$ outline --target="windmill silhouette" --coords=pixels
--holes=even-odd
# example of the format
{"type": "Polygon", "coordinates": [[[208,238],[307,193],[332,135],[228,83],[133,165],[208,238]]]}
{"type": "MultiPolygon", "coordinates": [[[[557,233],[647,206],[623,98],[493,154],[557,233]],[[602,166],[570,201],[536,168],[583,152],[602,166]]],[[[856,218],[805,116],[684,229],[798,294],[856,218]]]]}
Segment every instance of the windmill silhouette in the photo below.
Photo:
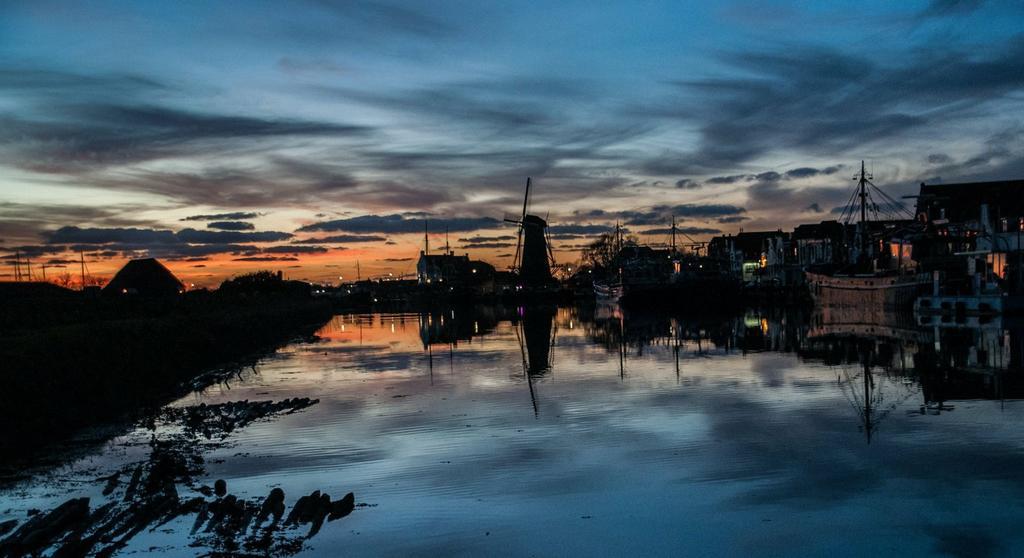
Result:
{"type": "Polygon", "coordinates": [[[547,237],[547,221],[539,216],[527,214],[532,181],[528,176],[521,216],[506,215],[504,221],[518,225],[517,245],[513,266],[523,284],[530,287],[540,287],[548,285],[552,282],[550,267],[554,258],[547,237]]]}

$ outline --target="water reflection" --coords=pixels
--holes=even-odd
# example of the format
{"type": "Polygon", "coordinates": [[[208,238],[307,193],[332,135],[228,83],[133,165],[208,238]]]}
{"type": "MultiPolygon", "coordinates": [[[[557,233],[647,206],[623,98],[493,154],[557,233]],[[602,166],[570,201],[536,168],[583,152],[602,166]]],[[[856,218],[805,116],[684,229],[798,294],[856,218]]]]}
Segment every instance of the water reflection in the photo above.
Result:
{"type": "MultiPolygon", "coordinates": [[[[287,495],[354,492],[368,504],[345,519],[345,528],[325,528],[302,554],[333,557],[342,549],[354,555],[857,555],[882,549],[903,555],[1011,555],[1024,541],[1015,526],[1024,516],[1024,450],[1021,328],[1008,322],[920,327],[907,317],[754,309],[735,315],[628,313],[614,306],[578,307],[527,306],[450,309],[429,313],[337,316],[319,332],[317,341],[293,344],[229,387],[211,388],[178,402],[176,406],[308,397],[321,401],[300,413],[250,425],[231,434],[230,447],[210,451],[206,484],[223,477],[240,496],[260,497],[279,484],[287,495]]],[[[94,488],[68,479],[96,478],[124,468],[123,441],[54,475],[68,483],[68,491],[55,491],[53,478],[36,479],[0,495],[0,522],[94,488]]],[[[170,523],[163,532],[143,533],[124,552],[164,548],[168,555],[186,554],[188,527],[170,523]]],[[[134,436],[146,441],[151,433],[142,428],[134,436]]]]}
{"type": "Polygon", "coordinates": [[[860,427],[870,442],[871,434],[885,416],[908,401],[917,401],[921,413],[935,414],[955,408],[946,401],[980,399],[999,400],[1024,398],[1022,371],[1024,355],[1024,329],[1006,324],[999,317],[973,327],[960,324],[926,327],[916,326],[913,315],[870,311],[818,309],[806,315],[802,309],[749,310],[737,316],[686,316],[645,313],[630,316],[619,309],[599,308],[592,315],[584,314],[576,319],[590,319],[588,334],[592,342],[625,355],[632,351],[639,357],[650,347],[671,346],[677,374],[680,354],[700,355],[767,352],[794,353],[804,362],[818,362],[839,369],[837,383],[861,420],[860,427]]]}

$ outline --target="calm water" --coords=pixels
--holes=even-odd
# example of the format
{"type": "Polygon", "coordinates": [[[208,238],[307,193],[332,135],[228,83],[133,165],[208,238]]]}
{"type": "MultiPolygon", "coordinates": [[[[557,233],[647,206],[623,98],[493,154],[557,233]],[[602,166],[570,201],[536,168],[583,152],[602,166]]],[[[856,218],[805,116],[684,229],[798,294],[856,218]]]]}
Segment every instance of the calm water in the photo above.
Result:
{"type": "MultiPolygon", "coordinates": [[[[1020,335],[993,323],[982,328],[920,331],[898,325],[835,324],[789,316],[756,314],[706,321],[623,315],[613,308],[589,312],[536,308],[440,314],[338,316],[322,329],[319,341],[291,344],[235,380],[181,399],[174,406],[312,396],[321,402],[303,411],[246,426],[206,453],[206,483],[223,477],[234,495],[256,497],[279,485],[291,500],[317,489],[339,496],[351,490],[365,507],[327,526],[305,545],[302,556],[648,555],[652,556],[919,555],[1024,555],[1024,406],[1018,369],[1023,348],[1020,335]]],[[[74,462],[0,493],[0,519],[22,518],[29,507],[47,509],[77,494],[102,499],[96,478],[144,455],[151,431],[141,428],[74,462]]],[[[188,519],[137,536],[121,555],[156,549],[172,557],[203,553],[188,546],[188,519]]]]}

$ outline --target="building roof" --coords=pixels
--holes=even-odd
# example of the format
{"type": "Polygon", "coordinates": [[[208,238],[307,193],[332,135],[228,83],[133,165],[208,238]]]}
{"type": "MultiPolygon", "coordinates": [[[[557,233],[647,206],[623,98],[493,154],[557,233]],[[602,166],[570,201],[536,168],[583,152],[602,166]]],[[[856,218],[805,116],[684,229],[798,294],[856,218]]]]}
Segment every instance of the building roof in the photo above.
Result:
{"type": "Polygon", "coordinates": [[[844,234],[844,225],[834,220],[829,220],[814,224],[802,224],[796,227],[792,235],[792,240],[819,239],[841,239],[844,234]]]}
{"type": "Polygon", "coordinates": [[[1024,215],[1024,180],[1006,180],[1002,181],[944,184],[921,184],[917,204],[917,213],[927,213],[930,219],[940,219],[940,212],[944,211],[945,218],[953,222],[961,222],[979,219],[980,204],[988,204],[991,219],[1010,218],[1018,218],[1024,215]]]}
{"type": "Polygon", "coordinates": [[[164,265],[154,258],[130,260],[125,265],[103,289],[103,294],[136,294],[146,296],[162,296],[175,295],[184,291],[184,285],[164,265]]]}
{"type": "Polygon", "coordinates": [[[780,230],[774,231],[741,232],[732,237],[734,248],[742,252],[744,259],[751,260],[759,259],[764,248],[764,243],[766,239],[779,237],[788,238],[789,234],[785,233],[780,230]]]}

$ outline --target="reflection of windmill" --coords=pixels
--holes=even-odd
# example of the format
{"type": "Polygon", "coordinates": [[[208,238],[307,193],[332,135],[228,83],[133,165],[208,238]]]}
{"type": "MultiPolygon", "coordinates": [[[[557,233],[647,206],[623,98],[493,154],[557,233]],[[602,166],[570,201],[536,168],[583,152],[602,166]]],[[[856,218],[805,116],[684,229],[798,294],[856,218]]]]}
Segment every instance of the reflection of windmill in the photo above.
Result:
{"type": "Polygon", "coordinates": [[[503,221],[516,224],[519,226],[516,252],[513,267],[518,273],[521,281],[527,286],[534,287],[544,286],[552,282],[550,266],[554,259],[546,234],[547,222],[539,216],[527,214],[532,180],[528,177],[522,212],[520,216],[506,215],[503,221]]]}
{"type": "Polygon", "coordinates": [[[551,372],[553,361],[551,348],[554,344],[557,333],[557,324],[555,318],[555,309],[551,307],[538,306],[519,309],[521,318],[515,328],[521,351],[523,371],[530,389],[530,393],[535,415],[538,411],[535,390],[533,384],[534,377],[541,377],[551,372]]]}

